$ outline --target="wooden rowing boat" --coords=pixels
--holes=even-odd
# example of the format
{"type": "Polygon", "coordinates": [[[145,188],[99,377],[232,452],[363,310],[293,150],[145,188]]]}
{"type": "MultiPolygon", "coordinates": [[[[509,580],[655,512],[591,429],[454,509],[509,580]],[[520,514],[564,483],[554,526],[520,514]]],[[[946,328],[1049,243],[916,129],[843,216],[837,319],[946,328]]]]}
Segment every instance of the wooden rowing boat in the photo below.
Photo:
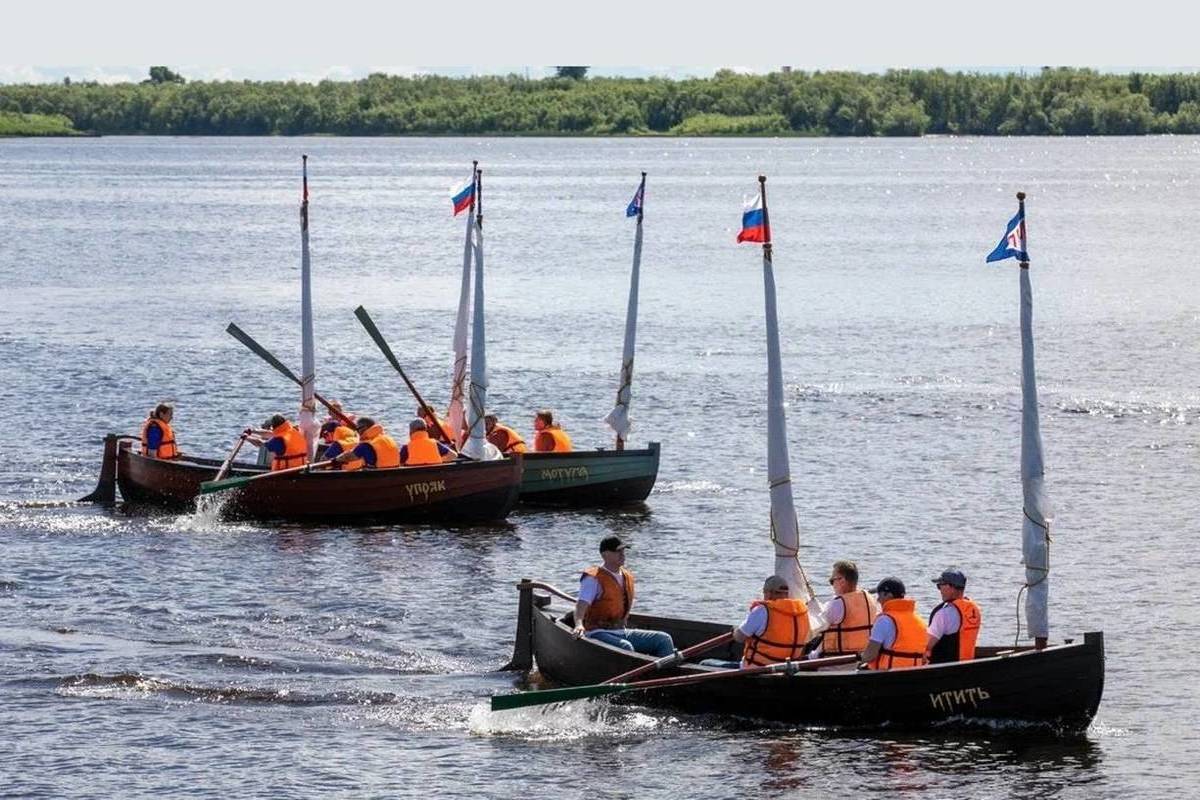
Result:
{"type": "Polygon", "coordinates": [[[652,441],[646,449],[572,451],[567,453],[525,453],[520,495],[520,502],[529,504],[567,506],[603,506],[636,503],[646,499],[655,484],[660,460],[660,443],[652,441]]]}
{"type": "MultiPolygon", "coordinates": [[[[1032,647],[980,647],[975,660],[903,670],[872,672],[849,665],[793,674],[736,676],[690,685],[625,694],[619,700],[701,713],[721,713],[801,725],[929,727],[1011,722],[1040,724],[1061,733],[1084,731],[1094,716],[1102,697],[1105,659],[1103,633],[1085,633],[1082,643],[1069,640],[1037,650],[1032,647]]],[[[573,611],[554,612],[549,597],[534,591],[538,585],[524,580],[518,587],[520,594],[516,643],[510,669],[530,670],[534,664],[543,677],[558,684],[574,686],[596,684],[653,661],[654,657],[633,653],[585,638],[572,638],[573,611]]],[[[681,650],[730,630],[727,624],[634,614],[629,626],[667,631],[681,650]]],[[[654,675],[699,675],[720,669],[685,663],[654,675]]],[[[731,642],[707,657],[739,659],[741,646],[731,642]]]]}
{"type": "MultiPolygon", "coordinates": [[[[226,517],[295,520],[487,522],[504,519],[517,501],[521,472],[521,457],[487,462],[457,462],[432,466],[346,472],[322,470],[251,482],[230,492],[220,511],[226,517]]],[[[167,460],[144,457],[133,449],[130,437],[108,436],[105,441],[105,460],[98,489],[84,500],[114,502],[118,486],[123,500],[131,505],[192,511],[202,482],[214,479],[222,460],[189,457],[167,460]]],[[[229,476],[244,477],[266,472],[261,466],[235,462],[229,476]]]]}

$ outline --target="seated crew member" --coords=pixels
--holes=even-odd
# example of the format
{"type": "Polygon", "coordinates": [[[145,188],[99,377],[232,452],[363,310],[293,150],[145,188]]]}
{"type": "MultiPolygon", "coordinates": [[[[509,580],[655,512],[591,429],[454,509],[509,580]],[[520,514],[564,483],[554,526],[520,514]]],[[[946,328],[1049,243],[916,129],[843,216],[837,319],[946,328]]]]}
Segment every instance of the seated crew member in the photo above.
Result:
{"type": "Polygon", "coordinates": [[[451,427],[448,422],[437,416],[432,411],[432,407],[427,411],[425,407],[419,407],[416,413],[416,417],[424,421],[426,425],[426,431],[430,434],[431,438],[447,443],[455,443],[459,440],[454,434],[451,427]],[[445,438],[438,437],[435,432],[439,427],[444,437],[445,438]]]}
{"type": "Polygon", "coordinates": [[[701,660],[702,665],[729,668],[760,666],[803,658],[804,649],[811,636],[807,605],[803,600],[791,598],[787,581],[776,575],[771,575],[763,582],[762,599],[751,603],[750,610],[743,622],[733,630],[733,641],[744,644],[741,662],[710,659],[701,660]]]}
{"type": "Polygon", "coordinates": [[[145,421],[141,430],[141,455],[162,459],[176,458],[181,455],[177,447],[171,423],[174,407],[169,403],[163,402],[158,404],[145,421]]]}
{"type": "Polygon", "coordinates": [[[423,419],[418,418],[412,420],[409,425],[409,438],[408,443],[400,448],[399,454],[400,464],[404,466],[413,466],[432,465],[456,460],[456,453],[444,443],[430,439],[426,423],[423,419]]]}
{"type": "Polygon", "coordinates": [[[975,647],[981,625],[981,611],[976,603],[964,595],[966,577],[961,571],[950,569],[945,571],[933,582],[939,589],[943,602],[936,606],[930,615],[925,653],[929,663],[934,664],[971,660],[975,657],[975,647]]]}
{"type": "Polygon", "coordinates": [[[572,633],[575,638],[583,636],[630,651],[661,657],[675,652],[672,637],[664,632],[628,628],[628,617],[635,601],[635,581],[633,573],[624,567],[626,545],[619,537],[611,536],[601,540],[599,547],[603,563],[583,570],[580,580],[580,587],[574,615],[575,625],[572,633]]]}
{"type": "Polygon", "coordinates": [[[502,455],[510,455],[514,453],[525,453],[527,449],[524,441],[516,431],[509,427],[499,423],[496,415],[488,413],[484,416],[487,440],[497,448],[502,455]]]}
{"type": "Polygon", "coordinates": [[[872,627],[866,648],[860,655],[860,667],[875,670],[903,669],[921,666],[925,663],[924,649],[927,635],[926,624],[915,612],[915,600],[905,597],[905,586],[898,578],[890,577],[880,581],[875,591],[881,607],[880,614],[872,627]]]}
{"type": "Polygon", "coordinates": [[[570,452],[573,448],[571,439],[553,419],[553,412],[548,409],[542,409],[536,413],[534,421],[535,436],[534,441],[534,452],[570,452]]]}
{"type": "MultiPolygon", "coordinates": [[[[320,431],[321,440],[326,445],[320,460],[327,460],[335,458],[343,453],[351,451],[359,442],[358,434],[354,429],[335,419],[331,419],[322,424],[320,431]]],[[[345,466],[337,463],[334,468],[345,466]]]]}
{"type": "Polygon", "coordinates": [[[828,625],[822,636],[820,645],[810,654],[810,658],[825,657],[859,653],[867,646],[870,630],[879,613],[877,601],[866,591],[858,588],[859,573],[854,561],[840,560],[834,563],[829,583],[837,596],[822,607],[822,613],[828,625]]]}
{"type": "Polygon", "coordinates": [[[275,414],[264,422],[262,430],[247,430],[247,441],[263,446],[271,458],[270,470],[276,471],[305,465],[308,461],[308,451],[307,442],[302,432],[282,415],[275,414]]]}
{"type": "Polygon", "coordinates": [[[351,450],[336,456],[335,462],[347,469],[367,468],[372,469],[394,468],[400,466],[400,451],[392,437],[388,436],[381,425],[369,417],[361,417],[355,422],[360,442],[351,450]]]}

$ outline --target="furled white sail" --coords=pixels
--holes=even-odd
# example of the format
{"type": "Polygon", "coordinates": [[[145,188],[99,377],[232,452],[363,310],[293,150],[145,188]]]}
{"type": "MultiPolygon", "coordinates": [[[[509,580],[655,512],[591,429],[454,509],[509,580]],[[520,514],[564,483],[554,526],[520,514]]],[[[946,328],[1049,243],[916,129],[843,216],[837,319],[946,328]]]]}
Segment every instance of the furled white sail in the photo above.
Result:
{"type": "Polygon", "coordinates": [[[484,317],[484,282],[483,233],[481,170],[476,172],[476,217],[474,251],[474,302],[471,338],[470,375],[468,418],[469,434],[463,450],[469,457],[479,460],[489,460],[500,457],[498,450],[486,441],[484,416],[486,412],[487,383],[485,322],[484,317]]]}
{"type": "Polygon", "coordinates": [[[1032,290],[1027,262],[1022,262],[1020,270],[1020,319],[1022,350],[1022,416],[1021,471],[1024,516],[1022,528],[1022,546],[1026,577],[1025,613],[1030,635],[1036,638],[1049,637],[1048,607],[1049,577],[1049,525],[1052,519],[1052,512],[1044,484],[1044,465],[1039,420],[1032,327],[1032,290]]]}
{"type": "Polygon", "coordinates": [[[643,212],[645,177],[643,172],[641,183],[629,208],[635,211],[637,219],[634,244],[633,261],[628,299],[622,363],[615,406],[606,417],[605,422],[616,432],[618,449],[622,448],[631,427],[631,421],[629,417],[636,337],[641,255],[643,242],[643,212]]]}
{"type": "Polygon", "coordinates": [[[314,457],[317,431],[315,415],[315,348],[314,343],[310,254],[308,221],[307,155],[303,159],[303,194],[300,212],[301,222],[301,267],[302,367],[302,399],[298,425],[307,443],[309,461],[314,457]]]}
{"type": "Polygon", "coordinates": [[[447,416],[447,423],[456,436],[465,427],[466,417],[464,406],[465,387],[467,379],[467,343],[470,318],[471,281],[472,277],[473,229],[476,225],[473,201],[467,213],[460,295],[454,335],[454,354],[451,395],[447,416]]]}
{"type": "Polygon", "coordinates": [[[808,596],[810,624],[814,632],[824,629],[826,624],[814,593],[803,572],[799,558],[800,536],[791,483],[786,424],[776,292],[769,227],[766,215],[765,178],[760,178],[762,207],[764,216],[763,227],[767,231],[763,245],[763,268],[768,368],[767,415],[768,457],[768,481],[770,489],[770,514],[772,538],[775,550],[775,574],[787,581],[796,597],[802,592],[808,596]]]}

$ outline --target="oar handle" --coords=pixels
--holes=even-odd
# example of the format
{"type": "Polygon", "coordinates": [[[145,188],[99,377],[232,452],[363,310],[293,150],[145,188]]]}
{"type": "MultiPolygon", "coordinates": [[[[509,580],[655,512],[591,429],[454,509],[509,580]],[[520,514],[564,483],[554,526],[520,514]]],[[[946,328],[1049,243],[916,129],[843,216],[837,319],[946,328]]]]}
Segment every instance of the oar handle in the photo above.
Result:
{"type": "Polygon", "coordinates": [[[385,357],[399,374],[423,411],[434,420],[435,436],[456,451],[455,443],[450,440],[437,422],[437,416],[433,409],[426,403],[416,388],[408,377],[388,344],[364,307],[360,305],[354,310],[354,314],[377,345],[385,357]]]}
{"type": "Polygon", "coordinates": [[[236,456],[247,439],[247,434],[243,433],[239,437],[231,453],[223,463],[213,481],[214,482],[222,480],[229,471],[236,456]]]}

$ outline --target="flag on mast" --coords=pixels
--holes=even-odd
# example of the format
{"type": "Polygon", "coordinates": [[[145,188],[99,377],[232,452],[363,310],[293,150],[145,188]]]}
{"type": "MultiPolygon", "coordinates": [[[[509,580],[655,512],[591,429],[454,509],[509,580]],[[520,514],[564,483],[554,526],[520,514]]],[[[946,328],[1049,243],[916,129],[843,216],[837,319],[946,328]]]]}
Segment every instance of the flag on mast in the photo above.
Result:
{"type": "Polygon", "coordinates": [[[472,175],[471,180],[464,187],[456,184],[450,190],[453,207],[453,213],[455,217],[464,210],[473,208],[475,197],[475,176],[472,175]]]}
{"type": "Polygon", "coordinates": [[[765,197],[765,177],[760,177],[760,191],[757,199],[747,205],[747,211],[743,216],[745,234],[747,217],[751,216],[751,229],[762,233],[763,267],[768,373],[767,409],[768,463],[771,535],[775,551],[775,574],[787,581],[795,597],[802,591],[808,595],[809,626],[814,634],[827,627],[819,602],[805,575],[799,559],[800,536],[791,483],[784,398],[781,352],[772,247],[765,197]]]}
{"type": "Polygon", "coordinates": [[[745,201],[742,222],[742,228],[737,237],[737,242],[769,243],[771,238],[764,205],[762,192],[745,201]]]}
{"type": "Polygon", "coordinates": [[[1024,207],[1022,203],[1018,212],[1008,223],[1005,234],[995,248],[986,258],[986,262],[990,263],[1012,258],[1025,262],[1029,260],[1026,244],[1026,235],[1024,207]]]}
{"type": "Polygon", "coordinates": [[[643,172],[641,183],[626,210],[626,217],[637,216],[634,244],[633,261],[627,307],[626,325],[620,377],[615,406],[606,417],[605,421],[617,435],[619,447],[632,428],[629,416],[635,350],[641,261],[643,238],[643,207],[646,176],[643,172]]]}
{"type": "MultiPolygon", "coordinates": [[[[450,402],[447,414],[447,423],[454,435],[456,447],[461,432],[466,428],[465,402],[467,379],[467,350],[470,313],[473,240],[475,221],[469,210],[466,224],[460,292],[460,297],[453,341],[454,353],[450,402]]],[[[473,177],[468,187],[454,194],[456,215],[462,210],[458,203],[458,196],[465,194],[468,199],[465,208],[473,209],[475,197],[475,181],[473,177]]]]}

